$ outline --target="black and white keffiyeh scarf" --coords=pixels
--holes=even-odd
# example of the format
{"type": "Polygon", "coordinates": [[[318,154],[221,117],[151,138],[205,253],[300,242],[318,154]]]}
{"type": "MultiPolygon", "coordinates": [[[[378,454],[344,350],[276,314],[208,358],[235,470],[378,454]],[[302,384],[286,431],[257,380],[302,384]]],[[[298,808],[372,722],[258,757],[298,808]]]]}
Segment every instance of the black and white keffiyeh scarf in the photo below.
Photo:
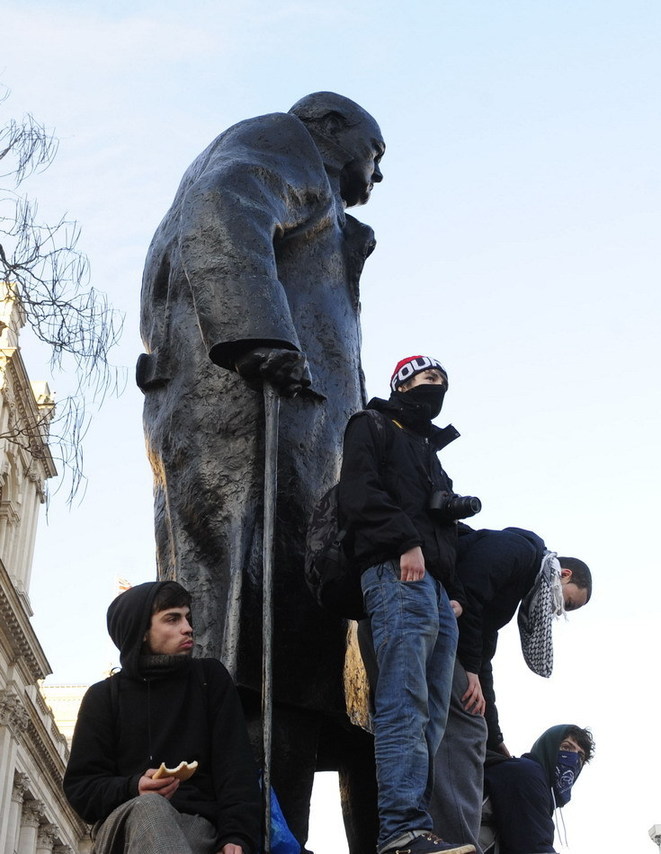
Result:
{"type": "Polygon", "coordinates": [[[552,620],[564,614],[564,604],[561,581],[561,569],[556,553],[547,550],[543,557],[540,570],[531,589],[521,602],[518,615],[518,624],[523,655],[527,665],[536,674],[546,678],[551,676],[553,668],[552,620]]]}

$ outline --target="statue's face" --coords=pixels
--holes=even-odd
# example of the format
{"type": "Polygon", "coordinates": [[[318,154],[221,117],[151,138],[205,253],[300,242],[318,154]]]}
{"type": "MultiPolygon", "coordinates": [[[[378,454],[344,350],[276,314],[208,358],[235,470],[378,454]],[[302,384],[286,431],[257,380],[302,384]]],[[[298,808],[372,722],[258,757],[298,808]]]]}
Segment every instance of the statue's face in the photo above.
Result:
{"type": "Polygon", "coordinates": [[[379,165],[381,159],[385,151],[385,146],[378,126],[374,121],[362,123],[343,131],[338,136],[338,140],[346,154],[352,157],[343,167],[340,173],[340,193],[347,207],[364,204],[369,200],[374,184],[381,182],[383,178],[379,165]]]}

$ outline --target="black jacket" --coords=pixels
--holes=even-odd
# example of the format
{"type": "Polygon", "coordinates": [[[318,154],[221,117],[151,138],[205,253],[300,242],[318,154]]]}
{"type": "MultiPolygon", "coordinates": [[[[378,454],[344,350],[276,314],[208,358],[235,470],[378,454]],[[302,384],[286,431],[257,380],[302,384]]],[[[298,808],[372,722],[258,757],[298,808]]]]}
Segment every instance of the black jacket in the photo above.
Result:
{"type": "Polygon", "coordinates": [[[430,424],[428,437],[406,426],[406,410],[395,394],[389,401],[373,398],[367,406],[383,414],[386,428],[385,437],[381,437],[372,419],[357,414],[347,426],[339,491],[339,505],[342,518],[349,526],[356,566],[361,571],[377,563],[396,558],[415,546],[422,546],[427,571],[445,585],[452,598],[463,599],[455,579],[454,569],[457,539],[456,524],[434,519],[428,509],[433,490],[452,491],[452,482],[441,466],[435,454],[460,434],[451,425],[442,430],[430,424]]]}
{"type": "Polygon", "coordinates": [[[507,528],[501,531],[483,529],[476,531],[461,523],[459,530],[457,573],[466,595],[466,606],[459,620],[459,641],[457,655],[466,670],[478,674],[487,704],[485,715],[489,731],[488,746],[494,749],[504,740],[499,725],[493,683],[492,660],[495,655],[499,629],[509,623],[521,601],[533,586],[545,551],[544,541],[535,533],[517,528],[507,528]]]}
{"type": "Polygon", "coordinates": [[[157,675],[142,676],[139,651],[150,616],[152,599],[160,582],[138,585],[120,596],[115,602],[123,600],[119,615],[108,616],[113,638],[122,651],[123,671],[88,688],[80,708],[63,787],[69,802],[83,820],[92,823],[103,820],[118,806],[138,795],[138,781],[147,769],[164,763],[169,767],[198,760],[197,772],[177,789],[170,802],[179,812],[205,816],[218,830],[218,849],[230,841],[243,846],[245,852],[256,851],[259,842],[261,811],[258,778],[236,689],[225,667],[215,659],[202,659],[200,663],[183,658],[157,675]]]}
{"type": "Polygon", "coordinates": [[[485,794],[490,796],[494,819],[499,836],[501,854],[529,854],[529,852],[555,854],[553,843],[555,830],[552,815],[554,807],[553,789],[558,750],[571,725],[564,724],[549,728],[537,739],[530,752],[519,758],[506,758],[499,754],[487,751],[485,766],[485,794]]]}
{"type": "Polygon", "coordinates": [[[502,854],[539,854],[546,851],[550,854],[556,851],[553,845],[555,827],[552,819],[553,803],[551,790],[542,766],[528,753],[522,757],[506,759],[501,755],[501,762],[485,767],[485,793],[490,796],[494,820],[502,854]]]}

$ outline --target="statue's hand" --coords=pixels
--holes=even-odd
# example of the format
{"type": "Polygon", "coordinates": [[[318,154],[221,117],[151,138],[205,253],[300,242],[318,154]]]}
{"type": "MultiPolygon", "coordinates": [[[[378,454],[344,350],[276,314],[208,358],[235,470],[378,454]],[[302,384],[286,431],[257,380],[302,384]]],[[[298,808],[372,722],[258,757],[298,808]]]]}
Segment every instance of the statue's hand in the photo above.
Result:
{"type": "Polygon", "coordinates": [[[241,356],[236,363],[236,370],[251,388],[257,389],[261,387],[261,381],[265,379],[272,383],[281,395],[287,397],[292,397],[310,386],[311,378],[306,357],[299,351],[278,348],[258,347],[241,356]]]}

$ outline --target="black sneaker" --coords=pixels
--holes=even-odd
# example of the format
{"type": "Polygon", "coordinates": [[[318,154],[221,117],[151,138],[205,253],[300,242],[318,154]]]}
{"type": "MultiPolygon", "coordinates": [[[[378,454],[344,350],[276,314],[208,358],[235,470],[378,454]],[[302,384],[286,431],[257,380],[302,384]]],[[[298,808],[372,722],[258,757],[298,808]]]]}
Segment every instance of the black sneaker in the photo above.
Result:
{"type": "Polygon", "coordinates": [[[444,841],[437,836],[431,833],[423,833],[412,840],[403,847],[388,849],[382,854],[437,854],[437,852],[447,854],[473,854],[476,850],[474,845],[470,844],[463,844],[449,843],[444,841]]]}

